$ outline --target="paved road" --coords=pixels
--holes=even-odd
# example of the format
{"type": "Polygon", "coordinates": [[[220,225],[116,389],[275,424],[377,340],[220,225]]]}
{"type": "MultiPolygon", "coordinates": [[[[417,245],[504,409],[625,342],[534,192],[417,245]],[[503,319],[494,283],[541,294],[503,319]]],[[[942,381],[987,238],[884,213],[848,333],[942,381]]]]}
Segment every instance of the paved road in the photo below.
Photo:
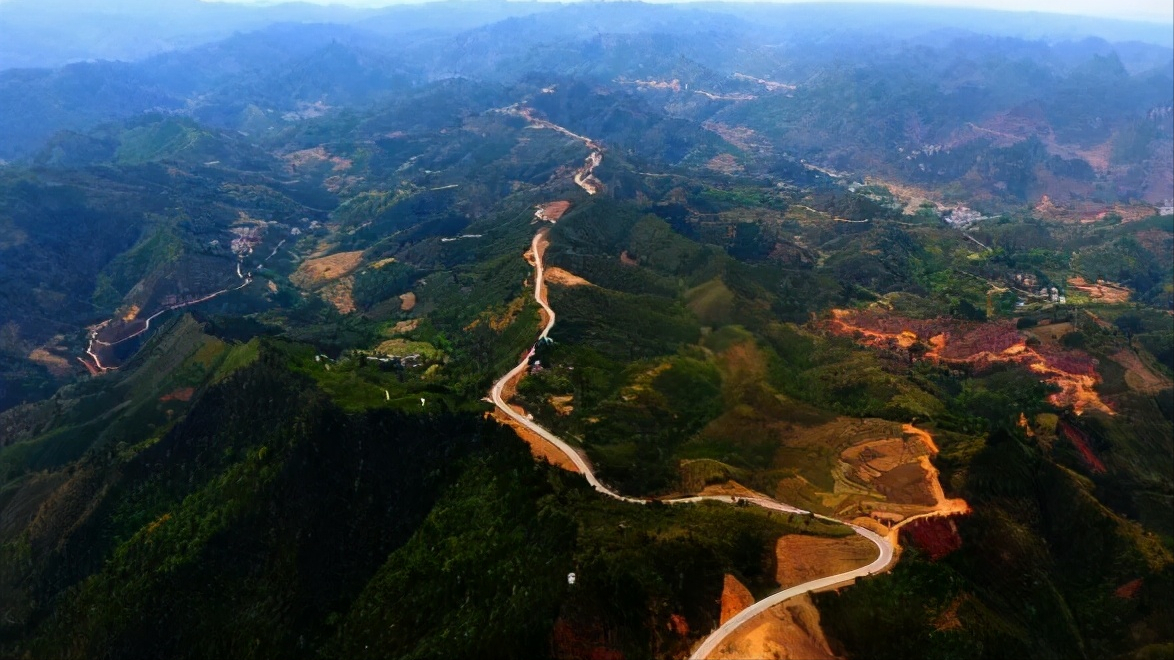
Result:
{"type": "MultiPolygon", "coordinates": [[[[756,616],[789,599],[803,594],[840,585],[856,578],[866,576],[885,570],[893,558],[893,547],[887,540],[871,531],[861,527],[849,524],[853,531],[875,544],[880,551],[878,557],[870,564],[850,571],[814,580],[779,591],[753,604],[740,612],[708,636],[690,656],[690,660],[705,660],[738,628],[756,616]]],[[[754,503],[767,508],[775,508],[755,500],[754,503]]],[[[817,515],[818,519],[833,520],[833,519],[817,515]]]]}
{"type": "MultiPolygon", "coordinates": [[[[598,481],[591,466],[580,453],[561,439],[519,413],[505,402],[502,396],[502,391],[506,383],[513,379],[528,366],[530,354],[528,352],[520,363],[495,383],[491,391],[491,399],[496,406],[513,419],[551,443],[570,458],[594,489],[612,498],[635,503],[645,503],[645,500],[623,496],[608,488],[598,481]]],[[[534,296],[539,305],[545,310],[548,320],[538,339],[546,338],[556,322],[556,316],[542,292],[544,277],[544,269],[539,247],[544,231],[539,231],[535,236],[531,245],[531,250],[534,256],[536,270],[534,296]]]]}
{"type": "MultiPolygon", "coordinates": [[[[877,546],[879,555],[872,563],[856,569],[814,580],[782,590],[750,606],[712,632],[690,656],[691,660],[704,660],[738,628],[757,615],[790,598],[816,590],[823,589],[884,570],[893,560],[893,546],[888,540],[865,528],[849,524],[851,529],[877,546]]],[[[509,417],[546,440],[563,452],[576,466],[595,490],[613,499],[636,504],[645,504],[650,500],[625,496],[607,487],[598,480],[591,465],[580,452],[552,433],[515,410],[501,397],[504,386],[527,368],[532,350],[509,372],[494,383],[491,392],[492,402],[509,417]]],[[[534,298],[547,314],[547,322],[539,337],[539,341],[548,336],[556,321],[556,315],[543,294],[544,268],[539,246],[546,230],[539,230],[531,244],[535,267],[534,298]]],[[[737,498],[763,508],[789,513],[807,515],[808,511],[761,496],[757,497],[737,498]]],[[[666,504],[684,504],[711,501],[734,503],[736,498],[730,496],[696,496],[661,501],[666,504]]],[[[840,520],[813,513],[818,519],[843,524],[840,520]]]]}
{"type": "Polygon", "coordinates": [[[117,345],[139,336],[148,331],[153,320],[166,312],[197,304],[212,299],[228,292],[242,289],[252,283],[252,272],[245,276],[241,271],[239,260],[236,265],[236,273],[243,282],[240,286],[226,288],[193,300],[166,307],[160,310],[146,319],[141,329],[114,342],[105,342],[97,339],[98,332],[104,324],[91,332],[86,352],[92,359],[97,370],[102,373],[117,368],[103,366],[99,357],[93,350],[95,344],[108,347],[117,345]]]}
{"type": "Polygon", "coordinates": [[[577,134],[563,127],[546,120],[534,117],[532,109],[521,104],[515,104],[498,111],[524,118],[533,128],[543,128],[553,130],[573,139],[581,141],[593,152],[585,159],[583,166],[577,170],[573,178],[574,182],[590,195],[595,195],[603,184],[593,175],[593,170],[601,164],[603,156],[603,148],[590,138],[577,134]]]}

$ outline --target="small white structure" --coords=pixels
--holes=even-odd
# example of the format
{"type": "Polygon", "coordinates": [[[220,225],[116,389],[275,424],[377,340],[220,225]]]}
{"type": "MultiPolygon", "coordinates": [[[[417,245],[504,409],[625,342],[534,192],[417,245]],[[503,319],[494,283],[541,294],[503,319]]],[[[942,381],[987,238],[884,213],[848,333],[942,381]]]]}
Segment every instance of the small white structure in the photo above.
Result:
{"type": "Polygon", "coordinates": [[[421,405],[422,407],[425,406],[425,398],[421,398],[420,401],[421,401],[421,405]]]}
{"type": "Polygon", "coordinates": [[[576,574],[573,572],[569,573],[568,572],[567,579],[568,585],[574,585],[576,580],[576,574]]]}

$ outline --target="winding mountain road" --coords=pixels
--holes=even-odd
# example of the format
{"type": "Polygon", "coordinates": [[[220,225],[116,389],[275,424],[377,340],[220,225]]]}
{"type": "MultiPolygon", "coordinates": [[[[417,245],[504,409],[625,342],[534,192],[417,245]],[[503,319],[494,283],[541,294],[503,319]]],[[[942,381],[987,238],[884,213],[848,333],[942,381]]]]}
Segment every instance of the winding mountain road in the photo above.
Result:
{"type": "MultiPolygon", "coordinates": [[[[708,636],[690,656],[690,660],[705,660],[733,633],[741,626],[760,614],[789,599],[806,593],[845,585],[860,577],[874,574],[885,570],[892,561],[894,554],[894,547],[887,539],[867,529],[847,523],[840,524],[846,524],[856,533],[871,541],[879,550],[878,557],[868,565],[856,569],[814,580],[782,590],[754,603],[731,618],[708,636]]],[[[794,508],[768,500],[748,499],[748,501],[764,508],[789,511],[794,508]]],[[[841,521],[815,514],[817,518],[840,523],[841,521]]]]}
{"type": "Polygon", "coordinates": [[[229,292],[240,290],[252,283],[252,273],[242,274],[239,259],[236,265],[236,275],[244,282],[238,287],[228,287],[196,299],[164,307],[144,320],[143,327],[133,333],[112,342],[106,342],[97,338],[100,330],[108,324],[109,320],[97,326],[91,331],[86,352],[93,362],[92,367],[79,357],[83,364],[100,374],[118,368],[112,366],[108,367],[102,364],[100,358],[94,351],[95,345],[110,347],[115,346],[146,333],[150,328],[151,321],[167,312],[207,301],[229,292]]]}
{"type": "MultiPolygon", "coordinates": [[[[786,600],[809,592],[843,585],[855,579],[885,570],[893,560],[894,548],[890,541],[867,529],[818,514],[811,514],[822,520],[848,525],[853,531],[878,547],[878,557],[866,566],[811,581],[782,590],[749,606],[711,633],[691,655],[690,660],[704,660],[738,628],[759,614],[786,600]]],[[[635,504],[646,504],[651,500],[626,496],[609,488],[598,480],[591,465],[581,453],[560,438],[511,407],[503,398],[502,394],[506,384],[516,378],[527,368],[533,349],[516,366],[494,383],[490,395],[493,404],[516,422],[546,440],[569,458],[596,491],[614,499],[635,504]]],[[[537,340],[547,338],[556,321],[555,312],[549,305],[544,292],[544,277],[543,254],[539,245],[547,232],[545,228],[536,233],[531,245],[535,268],[534,298],[546,314],[547,321],[537,340]]],[[[694,496],[660,501],[670,505],[696,503],[704,501],[719,501],[733,504],[739,500],[764,508],[794,514],[809,514],[805,510],[775,501],[765,496],[738,498],[727,496],[694,496]]]]}
{"type": "Polygon", "coordinates": [[[594,175],[594,170],[602,163],[603,149],[600,145],[590,138],[575,133],[564,127],[534,116],[533,110],[523,104],[519,103],[497,111],[522,118],[528,122],[532,128],[552,130],[572,139],[583,142],[591,151],[573,177],[574,182],[588,194],[595,195],[602,189],[602,184],[594,175]]]}

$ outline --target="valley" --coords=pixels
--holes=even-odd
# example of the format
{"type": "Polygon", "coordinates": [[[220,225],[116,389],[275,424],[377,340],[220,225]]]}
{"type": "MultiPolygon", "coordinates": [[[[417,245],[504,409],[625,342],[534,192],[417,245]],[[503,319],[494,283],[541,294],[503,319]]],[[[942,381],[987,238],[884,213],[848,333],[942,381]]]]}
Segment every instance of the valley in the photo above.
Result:
{"type": "MultiPolygon", "coordinates": [[[[919,461],[933,497],[931,511],[898,517],[900,522],[888,524],[889,533],[883,537],[866,527],[844,522],[854,533],[873,544],[879,552],[872,562],[830,575],[823,575],[786,588],[740,609],[711,633],[692,651],[691,660],[704,660],[711,657],[725,657],[714,653],[742,628],[766,611],[810,592],[852,584],[858,578],[886,570],[895,559],[894,549],[900,527],[920,519],[969,513],[969,506],[961,499],[946,500],[939,482],[937,472],[924,454],[919,461]]],[[[520,427],[519,436],[529,444],[536,457],[583,475],[592,488],[610,498],[629,504],[646,505],[650,500],[622,495],[601,483],[586,458],[568,443],[532,421],[534,417],[507,401],[502,392],[516,390],[519,381],[532,367],[535,351],[532,347],[514,368],[496,381],[489,395],[498,410],[520,427]],[[551,458],[552,447],[562,454],[551,458]]],[[[542,228],[535,234],[525,258],[534,268],[534,298],[542,310],[543,326],[535,345],[547,341],[556,323],[556,315],[548,302],[543,258],[549,244],[548,228],[542,228]]],[[[736,505],[743,503],[793,515],[808,515],[832,522],[841,521],[775,501],[758,493],[743,490],[735,495],[705,495],[655,500],[668,505],[715,501],[736,505]]],[[[939,452],[929,433],[906,424],[904,431],[920,440],[933,455],[939,452]]],[[[589,194],[595,194],[595,189],[582,185],[581,174],[577,172],[574,181],[589,194]]],[[[867,444],[853,447],[857,456],[861,451],[874,452],[867,444]]],[[[760,633],[771,637],[771,632],[760,633]]]]}
{"type": "MultiPolygon", "coordinates": [[[[1056,17],[1029,25],[1010,12],[821,5],[435,4],[354,11],[272,6],[249,16],[345,16],[347,20],[240,23],[237,34],[155,42],[142,57],[0,72],[0,259],[0,658],[549,658],[553,660],[661,660],[763,657],[1148,660],[1169,655],[1174,621],[1174,479],[1174,226],[1171,164],[1174,46],[1143,24],[1056,17]]],[[[50,57],[35,43],[24,58],[50,57]]]]}

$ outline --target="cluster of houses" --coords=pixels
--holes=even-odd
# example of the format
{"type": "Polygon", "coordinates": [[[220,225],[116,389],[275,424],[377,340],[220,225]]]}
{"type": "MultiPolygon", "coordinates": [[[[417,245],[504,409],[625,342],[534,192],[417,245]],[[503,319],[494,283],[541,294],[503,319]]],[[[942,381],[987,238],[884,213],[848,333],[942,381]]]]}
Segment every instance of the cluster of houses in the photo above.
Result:
{"type": "MultiPolygon", "coordinates": [[[[424,357],[418,353],[401,356],[361,355],[358,359],[363,360],[378,362],[385,367],[390,368],[417,368],[423,366],[424,362],[424,357]]],[[[325,354],[319,354],[314,357],[316,363],[332,363],[336,361],[325,354]]]]}
{"type": "Polygon", "coordinates": [[[1037,295],[1055,303],[1064,304],[1067,302],[1067,297],[1058,291],[1057,287],[1053,286],[1051,287],[1041,287],[1037,295]]]}
{"type": "Polygon", "coordinates": [[[255,226],[245,226],[243,227],[234,227],[230,230],[237,236],[231,240],[231,249],[239,258],[252,253],[254,248],[262,242],[262,228],[255,226]]]}
{"type": "Polygon", "coordinates": [[[368,356],[367,359],[379,362],[394,367],[397,363],[404,368],[416,368],[422,366],[424,360],[421,354],[417,353],[403,356],[388,356],[384,357],[378,356],[368,356]]]}
{"type": "MultiPolygon", "coordinates": [[[[1034,296],[1053,303],[1066,304],[1067,300],[1066,295],[1055,286],[1048,287],[1041,285],[1037,292],[1034,288],[1039,283],[1037,279],[1033,274],[1027,273],[1015,274],[1015,282],[1020,285],[1027,291],[1035,291],[1032,295],[1034,296]]],[[[1017,306],[1022,307],[1025,302],[1021,300],[1017,306]]]]}
{"type": "Polygon", "coordinates": [[[952,226],[962,228],[972,225],[986,218],[983,215],[965,206],[959,206],[950,210],[944,217],[945,221],[952,226]]]}
{"type": "Polygon", "coordinates": [[[1016,274],[1015,278],[1017,283],[1027,288],[1035,287],[1038,283],[1036,277],[1032,274],[1028,273],[1026,274],[1016,274]]]}

